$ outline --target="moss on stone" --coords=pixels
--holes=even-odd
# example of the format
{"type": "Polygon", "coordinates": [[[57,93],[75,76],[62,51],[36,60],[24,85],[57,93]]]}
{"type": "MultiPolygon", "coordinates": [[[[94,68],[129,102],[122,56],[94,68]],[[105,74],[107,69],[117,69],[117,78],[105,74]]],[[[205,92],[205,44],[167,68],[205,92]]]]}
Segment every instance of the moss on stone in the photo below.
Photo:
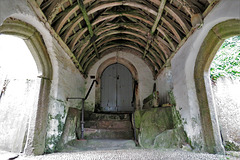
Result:
{"type": "Polygon", "coordinates": [[[168,92],[170,103],[171,104],[175,106],[176,106],[176,102],[174,96],[173,91],[170,91],[168,92]]]}
{"type": "MultiPolygon", "coordinates": [[[[89,102],[85,101],[84,108],[85,106],[85,111],[89,111],[94,112],[95,106],[93,102],[89,102]]],[[[82,104],[81,103],[81,105],[82,105],[82,104]]]]}
{"type": "Polygon", "coordinates": [[[224,146],[226,151],[240,151],[240,147],[233,142],[227,141],[225,141],[225,145],[224,146]]]}
{"type": "Polygon", "coordinates": [[[172,111],[170,107],[165,107],[167,108],[154,108],[147,110],[141,111],[143,112],[140,121],[140,125],[139,142],[142,147],[147,148],[152,148],[156,137],[158,135],[164,131],[168,129],[172,129],[173,128],[172,113],[171,114],[172,111]]]}
{"type": "Polygon", "coordinates": [[[135,117],[135,125],[137,129],[138,136],[138,140],[141,147],[148,148],[179,148],[188,143],[189,143],[191,147],[191,141],[187,138],[187,134],[185,132],[183,128],[182,120],[180,114],[176,108],[176,103],[172,91],[169,92],[170,102],[173,105],[170,107],[158,108],[154,108],[148,109],[141,111],[135,111],[134,115],[135,117]]]}
{"type": "Polygon", "coordinates": [[[186,138],[185,133],[182,127],[178,127],[180,128],[170,129],[172,130],[167,130],[160,134],[155,138],[154,144],[154,148],[179,148],[186,143],[186,138]]]}
{"type": "Polygon", "coordinates": [[[141,120],[141,112],[142,111],[139,110],[135,111],[134,115],[135,121],[135,126],[136,128],[140,128],[141,120]]]}
{"type": "Polygon", "coordinates": [[[55,131],[54,134],[50,135],[49,134],[46,138],[45,149],[45,153],[50,153],[54,152],[58,150],[57,145],[60,139],[63,132],[65,122],[64,120],[66,116],[67,109],[66,104],[66,102],[58,99],[53,100],[59,104],[59,107],[63,107],[63,111],[62,109],[61,112],[55,115],[53,115],[49,113],[48,116],[48,132],[52,130],[49,128],[51,123],[50,122],[55,120],[56,121],[58,122],[57,131],[53,130],[55,131]]]}
{"type": "Polygon", "coordinates": [[[172,106],[171,109],[172,107],[172,113],[174,128],[175,128],[179,127],[183,125],[180,113],[179,112],[176,108],[176,106],[172,106]]]}

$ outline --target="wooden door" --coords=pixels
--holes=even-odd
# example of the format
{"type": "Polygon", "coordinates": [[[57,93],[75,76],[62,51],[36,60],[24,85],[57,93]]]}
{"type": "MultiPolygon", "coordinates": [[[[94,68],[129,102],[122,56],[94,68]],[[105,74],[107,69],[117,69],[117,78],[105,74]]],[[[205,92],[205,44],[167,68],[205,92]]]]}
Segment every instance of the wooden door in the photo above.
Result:
{"type": "Polygon", "coordinates": [[[120,64],[113,64],[106,68],[102,74],[101,81],[101,107],[102,111],[107,112],[132,112],[134,109],[131,102],[132,102],[133,94],[133,80],[132,75],[128,69],[124,66],[120,64]]]}

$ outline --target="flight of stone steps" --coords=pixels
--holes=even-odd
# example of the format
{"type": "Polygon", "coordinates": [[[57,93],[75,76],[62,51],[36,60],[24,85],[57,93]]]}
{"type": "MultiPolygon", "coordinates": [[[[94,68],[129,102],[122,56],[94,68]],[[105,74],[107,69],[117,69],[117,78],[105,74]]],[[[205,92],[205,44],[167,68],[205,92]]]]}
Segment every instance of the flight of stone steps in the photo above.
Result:
{"type": "Polygon", "coordinates": [[[85,121],[85,125],[84,138],[87,139],[133,139],[133,131],[130,119],[130,115],[128,114],[110,114],[92,113],[85,121]]]}
{"type": "MultiPolygon", "coordinates": [[[[85,118],[85,122],[84,127],[85,125],[84,134],[84,139],[82,140],[73,140],[67,143],[64,150],[62,151],[69,152],[73,152],[81,150],[101,150],[124,149],[136,148],[136,146],[134,140],[134,135],[131,122],[130,115],[128,114],[108,114],[96,113],[92,113],[91,115],[85,118]]],[[[78,137],[80,137],[81,129],[82,128],[78,128],[78,137]]]]}

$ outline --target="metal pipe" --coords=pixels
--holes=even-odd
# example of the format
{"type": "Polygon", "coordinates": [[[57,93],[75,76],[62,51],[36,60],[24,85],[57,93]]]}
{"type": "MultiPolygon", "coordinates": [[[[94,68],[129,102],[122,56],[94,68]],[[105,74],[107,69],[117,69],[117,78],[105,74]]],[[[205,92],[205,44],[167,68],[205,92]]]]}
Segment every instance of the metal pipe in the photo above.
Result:
{"type": "Polygon", "coordinates": [[[97,85],[99,83],[95,80],[93,80],[91,85],[85,97],[85,101],[87,99],[94,84],[95,81],[97,85]]]}

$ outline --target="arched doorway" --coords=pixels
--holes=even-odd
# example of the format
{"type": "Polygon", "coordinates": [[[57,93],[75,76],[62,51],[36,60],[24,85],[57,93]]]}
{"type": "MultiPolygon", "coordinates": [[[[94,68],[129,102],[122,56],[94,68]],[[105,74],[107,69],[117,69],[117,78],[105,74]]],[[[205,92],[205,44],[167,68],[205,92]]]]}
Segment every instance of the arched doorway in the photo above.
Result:
{"type": "Polygon", "coordinates": [[[200,49],[196,60],[194,72],[194,76],[197,96],[199,105],[201,121],[203,131],[203,135],[205,144],[205,150],[210,153],[224,153],[224,149],[222,144],[217,117],[216,113],[216,109],[214,105],[213,94],[211,88],[210,80],[209,75],[209,68],[212,61],[216,53],[224,41],[228,38],[240,34],[240,20],[232,19],[234,20],[229,20],[218,24],[211,29],[205,39],[200,49]]]}
{"type": "Polygon", "coordinates": [[[24,150],[25,154],[33,154],[38,155],[44,153],[45,145],[45,140],[47,124],[47,120],[49,97],[51,85],[52,73],[52,67],[50,59],[46,48],[41,35],[34,27],[24,22],[14,18],[7,18],[4,22],[0,27],[0,34],[12,35],[23,39],[31,53],[36,64],[38,72],[38,75],[36,80],[38,84],[37,92],[38,92],[34,99],[35,99],[35,103],[31,106],[30,119],[28,125],[28,129],[25,143],[26,142],[24,150]]]}
{"type": "Polygon", "coordinates": [[[134,95],[133,88],[134,86],[133,77],[131,73],[128,69],[128,68],[121,64],[116,63],[107,67],[103,72],[101,76],[101,106],[102,112],[117,112],[115,113],[124,112],[133,112],[134,110],[133,102],[134,100],[134,95]]]}
{"type": "Polygon", "coordinates": [[[13,152],[23,152],[25,147],[28,130],[29,126],[28,126],[32,109],[32,107],[36,101],[35,97],[38,96],[39,83],[37,78],[38,74],[36,64],[29,50],[24,41],[20,38],[14,36],[6,35],[0,35],[0,107],[0,124],[1,128],[0,133],[0,147],[1,149],[13,152]],[[11,61],[11,63],[8,62],[11,61]]]}
{"type": "Polygon", "coordinates": [[[95,112],[102,112],[101,103],[101,83],[102,85],[101,79],[103,72],[110,66],[114,64],[118,64],[122,65],[131,73],[132,77],[132,84],[133,90],[132,92],[134,97],[132,97],[133,99],[132,106],[133,106],[132,110],[141,108],[140,107],[139,93],[138,78],[138,74],[136,69],[134,65],[126,59],[118,57],[113,57],[104,61],[98,68],[96,76],[96,80],[98,81],[98,85],[96,85],[95,92],[95,112]]]}

